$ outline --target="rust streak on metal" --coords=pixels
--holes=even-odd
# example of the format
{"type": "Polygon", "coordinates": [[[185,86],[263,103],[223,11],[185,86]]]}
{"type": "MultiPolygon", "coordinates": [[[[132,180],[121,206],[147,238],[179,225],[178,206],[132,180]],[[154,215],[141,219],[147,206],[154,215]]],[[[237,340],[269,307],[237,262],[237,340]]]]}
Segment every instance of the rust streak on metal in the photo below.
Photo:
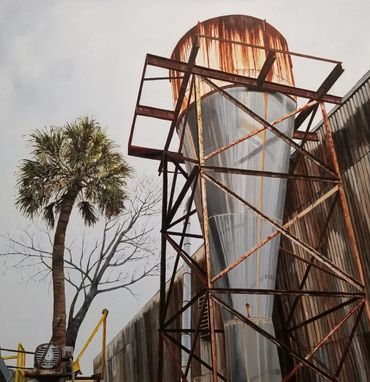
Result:
{"type": "Polygon", "coordinates": [[[259,49],[268,50],[269,50],[273,51],[277,53],[290,54],[291,56],[295,56],[314,60],[320,61],[337,64],[338,63],[343,63],[340,61],[326,58],[302,53],[291,51],[269,48],[265,47],[267,46],[250,44],[232,40],[227,40],[219,38],[203,35],[199,35],[200,38],[206,38],[214,40],[218,40],[223,42],[227,42],[231,44],[243,45],[259,49]]]}

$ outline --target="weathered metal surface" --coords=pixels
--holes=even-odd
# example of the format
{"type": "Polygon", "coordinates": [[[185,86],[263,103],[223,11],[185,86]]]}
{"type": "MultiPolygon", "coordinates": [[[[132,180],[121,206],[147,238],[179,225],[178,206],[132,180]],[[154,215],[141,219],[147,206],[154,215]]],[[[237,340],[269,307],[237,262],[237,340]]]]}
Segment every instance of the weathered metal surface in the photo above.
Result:
{"type": "MultiPolygon", "coordinates": [[[[158,337],[159,293],[157,293],[108,345],[106,349],[106,365],[104,381],[109,382],[152,382],[156,380],[158,364],[158,337]]],[[[169,381],[180,380],[179,374],[165,349],[165,353],[163,369],[163,381],[169,381]]],[[[169,310],[173,315],[181,305],[182,297],[182,292],[181,271],[177,276],[174,286],[174,297],[169,310]]],[[[94,361],[94,370],[100,370],[100,358],[96,357],[94,361]]],[[[181,328],[181,316],[173,324],[171,328],[181,328]]],[[[180,340],[180,335],[175,332],[174,337],[180,340]]],[[[181,354],[177,351],[178,358],[181,354]]]]}
{"type": "MultiPolygon", "coordinates": [[[[190,40],[185,56],[169,59],[148,55],[145,64],[170,69],[174,84],[181,79],[174,87],[175,113],[170,115],[169,111],[148,108],[140,104],[140,90],[133,126],[137,115],[144,113],[155,118],[173,118],[162,156],[160,168],[164,171],[164,202],[162,232],[162,239],[175,249],[177,254],[169,291],[166,295],[162,277],[161,289],[160,344],[166,344],[168,357],[163,359],[162,346],[159,347],[159,363],[173,359],[176,372],[182,373],[179,361],[180,351],[187,351],[192,362],[192,379],[216,382],[218,378],[224,380],[225,373],[221,363],[225,359],[223,351],[224,345],[230,355],[235,341],[230,342],[226,332],[227,321],[222,325],[219,309],[226,309],[235,319],[245,323],[249,327],[248,331],[251,335],[244,341],[250,349],[248,372],[255,370],[260,376],[264,375],[266,380],[271,381],[270,374],[263,371],[270,367],[274,374],[279,365],[276,359],[262,350],[269,341],[283,349],[297,361],[296,366],[292,362],[284,371],[283,376],[289,379],[296,373],[302,373],[299,363],[326,380],[336,380],[346,368],[344,359],[339,352],[336,357],[337,365],[330,364],[330,371],[317,356],[327,356],[326,347],[331,344],[328,340],[338,342],[337,338],[348,338],[356,342],[356,327],[358,322],[357,311],[362,312],[359,301],[364,297],[364,287],[351,266],[352,258],[349,254],[353,248],[353,236],[349,246],[344,234],[343,213],[347,215],[347,229],[350,222],[347,211],[340,211],[337,207],[333,213],[333,222],[324,217],[332,209],[327,202],[337,201],[338,189],[343,186],[336,167],[332,171],[328,157],[327,139],[320,132],[315,135],[317,142],[310,144],[306,144],[309,128],[303,133],[301,145],[296,144],[291,138],[291,134],[284,132],[281,126],[275,127],[268,116],[267,99],[273,95],[262,92],[275,92],[308,98],[312,101],[327,102],[340,102],[341,98],[325,94],[344,70],[337,61],[336,66],[316,92],[296,88],[290,84],[286,85],[286,78],[277,76],[273,78],[275,71],[279,69],[277,63],[278,55],[290,57],[286,47],[281,48],[266,47],[266,41],[237,41],[235,36],[220,36],[218,27],[215,36],[211,32],[202,30],[202,24],[213,24],[209,21],[198,25],[190,40]],[[199,209],[205,235],[206,253],[212,245],[212,227],[207,226],[207,213],[210,219],[218,214],[208,209],[208,200],[213,198],[217,190],[224,192],[227,197],[240,202],[259,218],[267,222],[288,240],[284,240],[282,253],[289,255],[286,267],[294,267],[299,259],[298,267],[301,273],[293,276],[290,282],[298,281],[298,286],[272,290],[262,282],[257,286],[248,284],[254,280],[255,274],[242,273],[242,280],[246,279],[248,288],[238,288],[234,285],[227,286],[227,295],[220,300],[217,296],[224,291],[213,287],[212,273],[215,263],[213,255],[211,267],[208,260],[206,279],[204,270],[182,250],[183,233],[179,245],[170,237],[179,234],[169,228],[174,226],[173,220],[177,221],[176,212],[190,186],[195,190],[201,182],[203,191],[203,209],[199,209]],[[226,165],[215,166],[214,159],[237,151],[237,145],[243,147],[247,139],[253,142],[258,134],[264,143],[269,135],[279,141],[294,148],[300,159],[292,165],[292,173],[296,169],[298,176],[293,181],[291,174],[286,175],[287,169],[278,171],[282,178],[275,181],[284,182],[288,179],[298,191],[297,196],[292,190],[290,202],[292,206],[290,213],[286,213],[285,226],[277,222],[280,218],[271,211],[266,211],[262,208],[263,192],[250,204],[220,180],[237,176],[235,159],[226,165]],[[195,294],[185,306],[193,305],[203,296],[208,299],[210,314],[211,344],[204,345],[195,340],[199,333],[199,324],[192,322],[192,332],[195,336],[191,350],[184,348],[178,338],[172,335],[182,333],[182,328],[171,328],[184,310],[176,299],[174,278],[180,256],[194,271],[202,290],[195,294]],[[239,114],[250,120],[254,128],[250,130],[251,137],[246,138],[244,134],[228,137],[234,139],[218,139],[213,147],[207,147],[207,141],[214,142],[205,135],[215,133],[214,124],[226,125],[221,131],[229,133],[233,117],[228,121],[214,122],[216,111],[220,110],[227,115],[227,110],[223,107],[216,107],[207,113],[205,107],[208,99],[227,100],[228,108],[235,108],[239,114]],[[253,320],[255,313],[253,303],[247,303],[237,308],[227,301],[232,299],[244,301],[246,295],[252,301],[262,301],[260,297],[264,292],[269,298],[265,301],[272,301],[272,295],[282,300],[283,304],[277,304],[282,318],[286,313],[289,318],[283,321],[283,341],[275,337],[263,321],[259,327],[253,320]],[[177,173],[181,173],[187,179],[185,185],[175,198],[175,180],[168,181],[168,165],[172,161],[175,166],[175,179],[177,173]],[[255,102],[249,109],[248,104],[230,95],[239,88],[246,93],[263,95],[265,102],[255,102]],[[169,153],[168,149],[176,126],[180,134],[180,146],[177,153],[169,153]],[[197,174],[192,183],[190,176],[179,170],[180,161],[185,161],[189,170],[194,170],[197,174]],[[346,256],[338,257],[335,243],[338,233],[346,256]],[[190,95],[194,83],[200,76],[202,82],[198,85],[195,105],[190,95]],[[212,159],[214,177],[209,174],[205,164],[206,159],[212,159]],[[254,108],[264,104],[265,112],[261,114],[254,108]],[[243,50],[251,52],[233,56],[232,52],[240,52],[243,50]],[[199,65],[195,65],[195,57],[199,49],[199,65]],[[255,59],[262,51],[265,55],[262,60],[255,59]],[[254,123],[262,125],[261,131],[257,132],[254,123]],[[244,66],[243,55],[248,57],[249,62],[244,66]],[[200,372],[196,370],[196,361],[202,366],[200,372]],[[202,47],[203,39],[212,48],[202,47]],[[261,364],[258,358],[262,352],[264,359],[261,364]],[[333,312],[343,315],[333,319],[333,312]],[[328,180],[338,184],[334,186],[328,185],[328,180]],[[179,120],[179,112],[187,109],[179,120]],[[297,187],[296,182],[303,182],[304,186],[297,187]],[[358,303],[358,309],[353,308],[352,303],[358,303]],[[172,312],[173,302],[178,307],[172,312]],[[329,279],[325,284],[319,282],[324,279],[329,279]],[[343,330],[347,330],[347,337],[343,334],[343,330]],[[325,233],[330,239],[323,239],[325,233]],[[321,303],[314,302],[321,297],[321,303]],[[261,351],[254,351],[259,345],[261,351]],[[187,113],[195,109],[197,113],[187,113]],[[194,135],[190,139],[185,134],[194,135]],[[168,186],[171,191],[168,199],[168,186]],[[308,233],[306,229],[313,224],[308,233]],[[269,74],[273,82],[268,81],[269,74]],[[329,186],[334,192],[328,192],[329,186]],[[261,286],[268,290],[260,290],[261,286]],[[312,327],[320,329],[312,331],[312,327]],[[257,342],[258,346],[250,345],[257,342]],[[316,276],[315,283],[311,282],[316,276]],[[224,330],[225,336],[220,335],[224,330]],[[208,122],[212,128],[207,127],[208,122]]],[[[244,364],[234,359],[245,360],[245,349],[241,348],[231,354],[228,370],[229,379],[231,372],[237,381],[245,380],[245,373],[239,374],[244,364]]],[[[244,234],[236,236],[226,247],[233,248],[244,242],[246,236],[253,234],[248,230],[242,230],[245,225],[239,224],[237,229],[231,228],[232,224],[224,224],[219,234],[230,231],[233,235],[240,231],[244,234]]],[[[239,31],[237,24],[239,16],[230,16],[212,19],[234,31],[239,31]]],[[[240,20],[247,35],[253,33],[254,27],[246,28],[248,19],[257,19],[242,16],[240,20]]],[[[273,181],[277,174],[271,176],[271,170],[261,175],[260,183],[273,181]]],[[[140,152],[143,156],[160,159],[161,151],[140,152]]],[[[128,149],[135,155],[146,148],[137,148],[132,152],[132,132],[128,149]]],[[[347,340],[343,347],[343,354],[351,354],[347,340]]],[[[161,382],[167,379],[164,368],[158,375],[161,382]]],[[[307,109],[301,111],[300,120],[309,115],[307,110],[311,108],[307,105],[307,109]]],[[[252,173],[247,174],[241,165],[242,175],[251,180],[252,173]]],[[[279,194],[275,188],[270,187],[267,191],[272,195],[279,194]]],[[[162,275],[165,274],[166,261],[162,261],[162,275]]],[[[258,193],[247,192],[253,200],[258,193]]],[[[256,151],[247,152],[247,157],[253,157],[256,151]]],[[[281,116],[275,116],[275,122],[284,120],[281,116]]],[[[166,249],[162,249],[162,255],[166,260],[166,249]]],[[[313,116],[319,105],[313,105],[313,112],[313,116]]],[[[240,155],[236,155],[237,164],[240,164],[240,155]]],[[[262,22],[264,34],[266,31],[266,23],[262,22]]],[[[264,154],[259,162],[265,164],[264,154]]],[[[267,204],[269,209],[273,208],[270,200],[267,204]]],[[[296,110],[290,110],[288,114],[294,115],[296,110]]],[[[254,169],[263,173],[266,167],[262,166],[262,170],[254,169]]],[[[263,153],[268,145],[261,146],[263,153]]],[[[279,205],[283,209],[283,199],[279,205]]],[[[240,338],[244,335],[240,333],[236,338],[240,338]]],[[[217,207],[223,203],[214,203],[217,207]]],[[[242,186],[242,191],[248,189],[242,186]]],[[[186,375],[181,378],[186,381],[186,375]]],[[[312,115],[308,127],[312,122],[312,115]]]]}
{"type": "MultiPolygon", "coordinates": [[[[158,337],[159,291],[113,339],[106,348],[106,365],[104,382],[150,382],[157,381],[158,359],[158,337]]],[[[166,341],[164,352],[164,360],[162,381],[180,381],[180,370],[176,369],[175,364],[171,358],[176,356],[180,366],[180,349],[173,344],[170,350],[166,347],[171,345],[171,341],[166,341]]],[[[176,275],[173,287],[173,296],[167,312],[168,317],[175,316],[182,306],[182,281],[183,269],[181,268],[176,275]]],[[[209,381],[210,371],[194,358],[192,364],[192,380],[200,382],[209,381]]],[[[202,336],[194,348],[195,358],[210,360],[209,340],[207,336],[202,336]]],[[[167,330],[172,338],[181,342],[181,314],[171,321],[167,330]]],[[[192,285],[192,299],[202,293],[202,285],[193,273],[191,277],[192,285]]],[[[203,248],[200,248],[194,258],[200,265],[205,266],[203,248]]],[[[196,327],[200,317],[200,312],[196,309],[192,309],[192,327],[196,327]]],[[[225,368],[224,360],[225,356],[222,351],[217,354],[220,361],[220,371],[225,368]]],[[[97,356],[94,360],[94,371],[99,371],[101,356],[97,356]]],[[[209,329],[203,328],[202,334],[209,334],[209,329]]],[[[218,329],[220,326],[218,317],[218,329]]]]}
{"type": "MultiPolygon", "coordinates": [[[[364,281],[368,296],[370,292],[370,249],[369,244],[370,228],[370,73],[369,71],[346,97],[343,105],[332,110],[329,114],[329,118],[334,144],[354,232],[360,258],[364,272],[364,281]]],[[[369,329],[365,319],[359,320],[357,332],[356,330],[358,318],[354,317],[350,320],[356,326],[346,325],[317,353],[317,359],[331,369],[337,368],[337,375],[340,381],[367,381],[370,374],[370,362],[369,329]]],[[[304,289],[309,289],[314,286],[323,290],[332,290],[343,288],[348,291],[338,280],[317,270],[312,270],[306,275],[307,265],[292,260],[281,252],[278,267],[277,288],[295,289],[305,277],[304,289]]],[[[330,259],[354,276],[358,277],[358,269],[350,254],[351,244],[346,235],[346,229],[340,207],[337,202],[320,246],[326,252],[330,259]]],[[[340,299],[315,300],[301,297],[292,315],[290,314],[295,298],[280,300],[280,309],[276,303],[275,322],[287,323],[280,326],[279,335],[283,337],[287,335],[288,319],[290,318],[289,327],[293,327],[319,313],[324,308],[330,309],[335,301],[340,302],[340,299]]],[[[291,232],[312,243],[317,243],[334,200],[329,200],[310,215],[293,226],[291,232]]],[[[298,327],[292,332],[295,338],[302,339],[308,349],[318,342],[332,326],[339,313],[329,315],[304,327],[298,327]]],[[[313,195],[323,192],[318,184],[289,181],[285,215],[289,214],[313,195]]],[[[322,124],[317,127],[317,132],[321,142],[306,142],[306,149],[324,158],[324,153],[328,150],[325,146],[325,126],[322,124]]],[[[299,173],[315,174],[318,170],[300,157],[294,172],[299,173]]],[[[296,381],[322,381],[308,369],[302,369],[296,376],[296,381]]],[[[281,357],[286,370],[292,368],[286,358],[281,357]]],[[[294,339],[289,339],[293,348],[298,346],[294,339]]],[[[283,241],[282,246],[289,248],[289,243],[283,241]]]]}
{"type": "MultiPolygon", "coordinates": [[[[199,23],[182,37],[173,51],[171,58],[178,61],[187,62],[195,39],[199,38],[199,50],[196,63],[201,66],[254,78],[258,78],[258,86],[266,80],[287,85],[294,86],[294,80],[292,70],[292,64],[285,38],[272,26],[265,21],[254,17],[243,15],[232,15],[213,18],[199,23]]],[[[174,99],[178,99],[181,81],[172,79],[174,99]]],[[[211,90],[207,84],[202,84],[200,92],[202,96],[211,90]]],[[[179,76],[175,71],[171,76],[179,76]]]]}

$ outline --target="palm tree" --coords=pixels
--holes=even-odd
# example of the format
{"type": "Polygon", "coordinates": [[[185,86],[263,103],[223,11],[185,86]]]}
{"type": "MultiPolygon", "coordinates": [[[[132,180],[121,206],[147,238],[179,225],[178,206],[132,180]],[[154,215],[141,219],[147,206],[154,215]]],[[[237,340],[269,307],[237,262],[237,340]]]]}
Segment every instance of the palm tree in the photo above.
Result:
{"type": "Polygon", "coordinates": [[[97,121],[84,117],[62,127],[52,127],[34,131],[30,136],[30,142],[32,146],[32,159],[24,159],[21,163],[18,174],[16,206],[26,215],[31,218],[40,214],[53,229],[56,221],[52,254],[53,309],[52,338],[53,343],[63,346],[66,342],[66,308],[64,278],[64,252],[66,231],[73,208],[76,205],[86,225],[92,225],[97,222],[99,214],[104,215],[108,218],[116,216],[124,209],[125,191],[127,180],[132,171],[114,143],[108,137],[97,121]]]}

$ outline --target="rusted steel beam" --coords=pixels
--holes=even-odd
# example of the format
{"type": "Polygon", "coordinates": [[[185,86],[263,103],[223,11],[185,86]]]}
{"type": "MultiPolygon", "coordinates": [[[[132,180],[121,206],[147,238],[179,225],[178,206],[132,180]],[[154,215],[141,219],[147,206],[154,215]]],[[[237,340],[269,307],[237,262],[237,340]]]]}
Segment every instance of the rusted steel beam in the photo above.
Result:
{"type": "Polygon", "coordinates": [[[135,111],[136,115],[150,117],[164,120],[173,121],[177,118],[174,111],[149,106],[141,105],[137,105],[135,111]]]}
{"type": "Polygon", "coordinates": [[[199,299],[199,297],[200,297],[206,293],[206,289],[203,289],[194,296],[193,297],[188,303],[183,306],[182,307],[181,309],[177,310],[175,314],[164,323],[163,329],[166,329],[172,322],[176,320],[177,316],[178,317],[199,299]]]}
{"type": "Polygon", "coordinates": [[[232,173],[242,175],[259,176],[263,177],[280,178],[290,179],[297,180],[305,181],[318,182],[339,183],[339,179],[336,177],[311,176],[310,175],[298,174],[287,173],[275,172],[260,170],[253,170],[247,169],[233,168],[214,166],[207,166],[203,166],[205,170],[224,173],[232,173]]]}
{"type": "Polygon", "coordinates": [[[276,136],[281,139],[285,142],[290,146],[295,149],[310,160],[332,176],[338,175],[331,169],[312,154],[303,148],[279,130],[246,106],[228,93],[223,89],[218,86],[207,78],[203,77],[205,82],[216,90],[227,99],[259,123],[276,136]]]}
{"type": "Polygon", "coordinates": [[[293,326],[286,329],[289,332],[296,330],[311,323],[320,319],[325,316],[330,314],[352,303],[357,301],[357,300],[362,297],[356,297],[354,298],[346,301],[342,303],[324,311],[298,324],[293,326]]]}
{"type": "Polygon", "coordinates": [[[265,61],[257,78],[257,82],[258,86],[262,86],[270,71],[275,62],[276,58],[276,54],[275,52],[270,50],[267,54],[266,60],[265,61]]]}
{"type": "Polygon", "coordinates": [[[171,188],[169,200],[168,205],[168,210],[170,211],[172,208],[173,204],[173,200],[175,196],[177,182],[177,177],[179,170],[177,166],[175,166],[175,169],[171,184],[171,188]]]}
{"type": "Polygon", "coordinates": [[[215,150],[209,154],[204,156],[204,160],[207,160],[232,147],[266,130],[264,129],[266,128],[259,128],[239,138],[234,141],[215,150]]]}
{"type": "MultiPolygon", "coordinates": [[[[172,328],[167,328],[163,330],[168,333],[195,333],[196,331],[196,329],[188,329],[180,328],[176,329],[172,328]]],[[[200,333],[209,333],[209,330],[207,329],[200,329],[200,333]]],[[[220,329],[215,329],[216,333],[224,333],[224,330],[220,329]]]]}
{"type": "Polygon", "coordinates": [[[167,338],[167,336],[164,336],[164,341],[166,345],[167,349],[174,364],[180,375],[181,379],[182,382],[188,382],[188,381],[185,374],[183,372],[181,365],[179,365],[177,357],[171,345],[172,345],[167,338]]]}
{"type": "MultiPolygon", "coordinates": [[[[305,144],[308,139],[308,135],[310,134],[309,130],[310,130],[314,119],[318,109],[318,103],[314,108],[311,113],[311,116],[309,122],[306,127],[304,134],[300,143],[300,147],[302,147],[303,148],[305,144]]],[[[294,173],[297,163],[298,165],[299,153],[296,153],[295,157],[293,158],[293,162],[291,166],[290,167],[290,172],[294,173]]],[[[294,133],[298,133],[298,130],[295,130],[293,134],[294,136],[294,133]]]]}
{"type": "MultiPolygon", "coordinates": [[[[324,103],[320,103],[320,105],[323,117],[323,121],[325,132],[325,139],[334,168],[337,175],[341,180],[341,184],[339,186],[339,200],[342,211],[343,218],[352,254],[360,282],[365,285],[366,281],[364,273],[364,268],[357,243],[346,195],[343,186],[343,182],[336,153],[333,139],[329,120],[324,103]]],[[[370,303],[368,298],[365,299],[365,309],[368,322],[370,325],[370,303]]]]}
{"type": "Polygon", "coordinates": [[[172,222],[168,225],[167,224],[167,229],[171,228],[178,224],[184,220],[189,216],[189,217],[196,213],[197,211],[195,207],[193,210],[189,212],[189,214],[184,215],[180,218],[172,222]]]}
{"type": "Polygon", "coordinates": [[[170,231],[166,231],[166,234],[174,236],[188,237],[192,238],[201,239],[203,238],[203,235],[187,233],[178,232],[170,231]]]}
{"type": "MultiPolygon", "coordinates": [[[[363,300],[353,308],[331,329],[327,335],[323,337],[315,347],[305,356],[305,360],[307,360],[311,358],[328,340],[333,334],[337,332],[350,317],[363,305],[364,305],[364,300],[363,300]]],[[[288,382],[304,365],[304,364],[301,360],[282,381],[283,382],[288,382]]],[[[334,381],[338,380],[337,376],[336,375],[334,381]]]]}
{"type": "Polygon", "coordinates": [[[178,268],[179,261],[180,259],[180,255],[179,251],[178,251],[173,265],[171,277],[168,288],[167,293],[165,297],[164,312],[164,321],[162,322],[165,322],[167,315],[168,309],[173,291],[175,278],[178,268]]]}
{"type": "MultiPolygon", "coordinates": [[[[147,59],[144,64],[144,65],[140,82],[138,94],[136,102],[136,108],[140,103],[140,101],[142,93],[143,88],[144,80],[145,75],[147,66],[147,59]]],[[[130,133],[128,143],[129,150],[132,144],[132,143],[134,131],[136,120],[137,115],[134,113],[133,121],[132,121],[130,133]]]]}
{"type": "Polygon", "coordinates": [[[231,196],[238,200],[252,211],[263,219],[268,222],[272,225],[282,234],[314,257],[320,262],[326,266],[330,269],[336,274],[341,277],[357,289],[363,291],[364,285],[358,282],[353,280],[352,276],[348,274],[339,267],[324,256],[309,245],[294,235],[290,233],[282,226],[278,224],[272,219],[270,218],[251,204],[246,201],[238,195],[224,186],[224,185],[208,174],[204,174],[209,180],[219,188],[224,191],[231,196]]]}
{"type": "Polygon", "coordinates": [[[319,297],[342,297],[355,298],[357,299],[366,297],[364,292],[353,292],[333,291],[311,290],[287,290],[267,289],[245,288],[212,288],[208,290],[213,293],[220,294],[237,294],[260,295],[268,295],[291,296],[296,296],[319,297]]]}
{"type": "MultiPolygon", "coordinates": [[[[163,330],[166,313],[165,311],[166,295],[166,245],[167,241],[164,233],[161,233],[161,251],[160,274],[160,290],[159,313],[159,330],[163,330]]],[[[166,155],[164,153],[163,158],[163,170],[162,201],[162,230],[165,226],[165,223],[167,219],[168,197],[168,164],[166,155]]],[[[164,349],[163,336],[159,335],[158,346],[158,356],[159,360],[158,367],[158,372],[157,376],[159,381],[163,381],[163,365],[164,349]]]]}
{"type": "Polygon", "coordinates": [[[286,54],[292,56],[296,56],[309,59],[314,60],[338,64],[336,63],[341,63],[341,61],[335,60],[307,54],[291,51],[287,51],[280,49],[268,47],[260,45],[227,39],[226,39],[219,37],[211,36],[207,35],[199,34],[199,38],[203,38],[207,39],[216,40],[223,42],[226,42],[231,44],[240,45],[246,46],[254,48],[259,49],[270,51],[277,53],[281,53],[286,54]]]}
{"type": "Polygon", "coordinates": [[[194,259],[190,256],[182,249],[179,246],[170,236],[166,235],[167,240],[172,247],[177,251],[184,261],[195,272],[201,282],[205,285],[207,284],[206,276],[206,272],[196,263],[194,259]]]}
{"type": "MultiPolygon", "coordinates": [[[[199,165],[200,189],[202,214],[201,223],[204,239],[204,249],[206,262],[207,278],[207,285],[208,289],[213,287],[212,279],[212,265],[210,252],[209,233],[207,199],[206,181],[203,175],[204,171],[203,166],[205,165],[202,118],[201,98],[200,89],[200,77],[196,77],[195,84],[195,95],[196,117],[197,133],[198,131],[199,165]]],[[[210,338],[212,373],[212,382],[217,382],[218,367],[217,356],[217,346],[215,330],[215,307],[213,301],[208,298],[208,306],[210,329],[210,338]]]]}
{"type": "MultiPolygon", "coordinates": [[[[175,242],[171,239],[170,243],[174,248],[177,252],[176,260],[175,261],[171,278],[167,294],[167,298],[165,304],[165,314],[164,318],[165,320],[170,300],[177,271],[180,256],[183,257],[183,249],[182,249],[184,241],[186,230],[190,217],[190,210],[194,199],[195,191],[196,187],[193,188],[190,198],[190,202],[187,208],[187,212],[185,215],[185,221],[182,228],[182,236],[179,245],[175,248],[174,245],[175,242]]],[[[201,268],[197,265],[195,272],[199,272],[201,278],[204,279],[204,274],[201,273],[201,268]]],[[[194,268],[196,263],[196,262],[189,256],[190,260],[187,260],[192,263],[194,268]]],[[[168,232],[166,232],[166,238],[168,241],[169,235],[168,237],[168,232]]],[[[164,227],[165,231],[167,231],[168,227],[164,227]]]]}
{"type": "MultiPolygon", "coordinates": [[[[318,142],[319,140],[318,134],[315,132],[310,132],[298,131],[298,130],[293,132],[293,139],[309,141],[314,141],[318,142]]],[[[302,147],[304,146],[302,145],[301,145],[302,147]]]]}
{"type": "MultiPolygon", "coordinates": [[[[157,160],[162,160],[164,152],[162,149],[157,149],[148,147],[132,145],[128,147],[128,155],[133,156],[140,157],[148,159],[157,160]]],[[[180,156],[175,152],[167,151],[166,154],[167,155],[172,158],[177,158],[179,162],[180,163],[184,163],[184,159],[185,157],[180,156]]],[[[190,158],[189,162],[192,159],[190,158]]]]}
{"type": "MultiPolygon", "coordinates": [[[[221,271],[213,277],[212,281],[213,283],[219,279],[223,277],[229,272],[240,264],[262,247],[274,238],[281,234],[281,231],[277,230],[268,235],[262,240],[247,251],[241,256],[236,260],[227,266],[221,271]]],[[[285,230],[294,224],[298,220],[303,217],[338,191],[338,187],[336,186],[330,190],[309,206],[302,211],[301,211],[290,220],[280,227],[285,230]]],[[[273,221],[269,217],[269,221],[273,221]]]]}
{"type": "MultiPolygon", "coordinates": [[[[183,143],[184,145],[185,132],[188,125],[187,123],[190,110],[190,107],[186,108],[185,114],[183,120],[183,129],[181,133],[179,145],[177,152],[180,154],[182,153],[183,143]]],[[[187,106],[192,102],[192,98],[194,86],[195,77],[193,75],[191,79],[189,94],[188,99],[188,104],[187,106]]],[[[180,122],[180,117],[177,122],[176,127],[177,129],[180,122]]]]}
{"type": "Polygon", "coordinates": [[[180,163],[176,162],[178,161],[172,160],[171,161],[175,166],[178,170],[183,176],[186,180],[189,178],[189,174],[181,167],[180,163]]]}
{"type": "MultiPolygon", "coordinates": [[[[260,86],[258,86],[257,79],[236,74],[228,73],[218,70],[200,66],[194,65],[191,71],[192,74],[232,83],[249,87],[251,89],[255,89],[264,90],[268,92],[278,92],[294,96],[317,100],[321,100],[328,103],[341,104],[343,98],[328,94],[321,97],[314,91],[290,86],[266,81],[260,86]]],[[[188,72],[188,63],[149,54],[147,56],[148,64],[159,67],[181,72],[188,72]]]]}
{"type": "MultiPolygon", "coordinates": [[[[179,95],[175,107],[175,111],[176,120],[172,121],[166,141],[164,147],[164,151],[167,151],[171,143],[174,132],[176,125],[176,121],[179,115],[189,82],[191,76],[191,72],[194,65],[199,48],[199,40],[197,37],[193,43],[188,62],[186,65],[187,68],[183,77],[179,91],[179,95]]],[[[149,55],[147,55],[147,61],[151,66],[150,61],[149,55]]],[[[159,172],[161,172],[162,164],[160,164],[159,168],[159,172]]]]}
{"type": "MultiPolygon", "coordinates": [[[[330,270],[320,266],[313,261],[312,260],[312,256],[310,260],[307,260],[297,255],[293,252],[288,250],[288,249],[281,247],[280,246],[280,251],[281,251],[293,257],[299,261],[304,263],[317,269],[333,277],[343,281],[348,282],[344,278],[334,273],[330,270]]],[[[355,284],[357,280],[351,276],[349,276],[355,284]]]]}
{"type": "Polygon", "coordinates": [[[305,110],[309,110],[311,111],[314,106],[318,104],[318,101],[312,101],[310,102],[283,116],[273,121],[271,124],[274,126],[291,117],[305,110]]]}
{"type": "Polygon", "coordinates": [[[277,346],[283,349],[293,357],[303,364],[311,369],[324,378],[329,381],[337,380],[334,374],[326,371],[322,370],[314,364],[304,358],[295,352],[288,346],[260,327],[251,320],[241,314],[218,298],[211,294],[211,298],[219,305],[228,311],[234,316],[241,321],[269,340],[277,346]]]}
{"type": "Polygon", "coordinates": [[[338,378],[339,376],[345,360],[348,353],[354,336],[364,309],[364,305],[362,305],[359,312],[357,316],[354,324],[347,342],[346,346],[344,350],[339,364],[335,372],[335,374],[338,378]]]}
{"type": "Polygon", "coordinates": [[[342,64],[338,62],[320,86],[317,91],[318,95],[322,96],[328,92],[343,73],[344,71],[342,64]]]}
{"type": "Polygon", "coordinates": [[[196,159],[188,157],[183,156],[183,155],[176,152],[170,151],[166,151],[166,153],[169,159],[177,160],[180,163],[188,162],[191,163],[198,165],[199,163],[200,162],[196,159]]]}
{"type": "Polygon", "coordinates": [[[149,81],[166,80],[170,80],[181,79],[184,77],[182,76],[161,76],[157,77],[148,77],[144,78],[144,81],[149,81]]]}
{"type": "Polygon", "coordinates": [[[202,317],[204,313],[206,305],[208,302],[208,291],[202,303],[202,304],[197,324],[194,338],[192,342],[191,350],[189,354],[189,358],[186,367],[185,371],[185,375],[187,376],[190,368],[192,359],[195,351],[195,347],[199,337],[200,331],[200,326],[202,321],[202,317]]]}
{"type": "MultiPolygon", "coordinates": [[[[189,349],[188,349],[185,347],[178,341],[167,333],[164,333],[165,336],[182,350],[183,350],[189,354],[190,353],[189,349]]],[[[194,354],[193,357],[195,359],[201,364],[208,369],[208,370],[213,371],[213,370],[212,366],[211,366],[202,359],[194,354]]],[[[225,377],[221,374],[217,372],[216,376],[220,379],[224,381],[227,381],[225,377]]]]}
{"type": "Polygon", "coordinates": [[[198,167],[194,167],[189,175],[189,177],[183,187],[178,196],[177,200],[175,201],[173,206],[167,215],[167,219],[166,224],[168,225],[174,217],[185,197],[191,186],[196,180],[198,176],[198,167]]]}
{"type": "MultiPolygon", "coordinates": [[[[317,91],[318,95],[322,96],[327,93],[334,84],[342,74],[344,71],[343,67],[342,67],[341,63],[337,63],[336,65],[327,77],[320,86],[317,91]]],[[[310,114],[310,110],[303,110],[297,117],[295,121],[295,124],[294,129],[297,130],[304,122],[308,117],[310,114]]]]}

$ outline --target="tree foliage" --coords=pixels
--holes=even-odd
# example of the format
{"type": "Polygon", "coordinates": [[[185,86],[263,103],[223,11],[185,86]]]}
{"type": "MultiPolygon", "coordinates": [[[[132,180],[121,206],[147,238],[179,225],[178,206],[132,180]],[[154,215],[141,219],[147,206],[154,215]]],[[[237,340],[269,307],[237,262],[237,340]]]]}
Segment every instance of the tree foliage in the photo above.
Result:
{"type": "Polygon", "coordinates": [[[21,163],[18,173],[16,206],[27,216],[32,218],[41,214],[51,228],[56,224],[52,242],[51,265],[53,288],[53,319],[52,326],[53,334],[52,338],[54,343],[60,345],[66,345],[66,314],[64,260],[66,230],[69,223],[72,210],[76,205],[86,225],[96,224],[100,213],[109,219],[123,212],[126,195],[126,186],[128,178],[132,172],[116,145],[110,140],[98,122],[88,117],[84,117],[60,127],[52,127],[34,131],[30,136],[31,152],[31,159],[24,159],[21,163]]]}

